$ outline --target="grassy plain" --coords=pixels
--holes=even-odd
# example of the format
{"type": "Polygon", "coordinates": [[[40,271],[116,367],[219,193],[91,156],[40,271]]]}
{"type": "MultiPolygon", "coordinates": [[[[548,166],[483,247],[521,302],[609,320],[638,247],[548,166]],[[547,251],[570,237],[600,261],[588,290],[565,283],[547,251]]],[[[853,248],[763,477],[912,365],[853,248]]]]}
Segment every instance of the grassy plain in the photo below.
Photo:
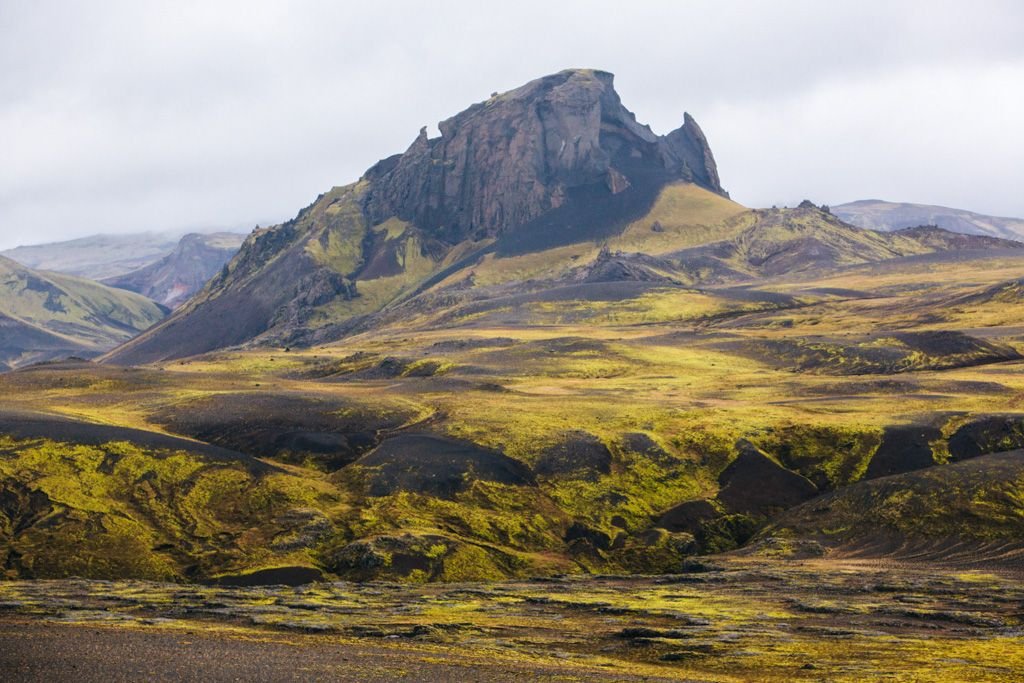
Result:
{"type": "MultiPolygon", "coordinates": [[[[135,369],[82,363],[43,365],[0,376],[5,417],[32,416],[185,437],[174,450],[121,443],[117,435],[90,444],[32,432],[5,438],[1,465],[20,505],[6,516],[7,573],[12,576],[82,575],[83,569],[53,559],[92,527],[121,539],[129,565],[106,566],[84,545],[74,562],[95,562],[96,572],[152,578],[212,578],[281,567],[303,567],[338,576],[385,576],[409,580],[505,577],[570,571],[663,571],[693,552],[741,545],[773,516],[772,508],[739,511],[720,496],[741,439],[759,448],[765,460],[811,482],[822,494],[865,478],[879,449],[896,447],[899,428],[930,428],[924,448],[927,465],[956,460],[968,441],[981,453],[1024,446],[1024,364],[1024,307],[1006,303],[1017,291],[1005,285],[1024,265],[1020,255],[982,255],[857,265],[821,276],[775,277],[752,287],[692,287],[654,284],[624,295],[615,289],[565,301],[529,297],[485,303],[466,313],[450,309],[442,326],[431,311],[329,344],[303,349],[265,348],[222,352],[135,369]],[[389,478],[387,467],[360,465],[365,451],[400,434],[430,434],[473,446],[432,476],[452,480],[442,496],[422,477],[389,478]],[[662,514],[688,501],[709,501],[717,519],[666,531],[662,514]],[[528,481],[511,480],[487,453],[497,453],[538,473],[528,481]],[[210,443],[244,456],[230,462],[213,461],[188,445],[210,443]],[[992,433],[992,415],[1011,422],[992,433]],[[209,502],[230,499],[223,510],[209,502]]],[[[405,465],[416,471],[416,453],[405,465]]]]}

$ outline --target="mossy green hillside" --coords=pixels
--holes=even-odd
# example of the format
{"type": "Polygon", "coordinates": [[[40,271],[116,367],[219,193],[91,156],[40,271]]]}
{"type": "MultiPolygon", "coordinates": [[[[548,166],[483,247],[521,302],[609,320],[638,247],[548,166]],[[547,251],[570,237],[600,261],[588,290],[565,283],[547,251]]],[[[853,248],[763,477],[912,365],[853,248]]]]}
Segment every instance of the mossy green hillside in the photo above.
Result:
{"type": "Polygon", "coordinates": [[[95,356],[130,338],[161,320],[167,314],[164,309],[142,296],[73,276],[32,270],[0,256],[0,318],[3,322],[3,336],[0,340],[0,361],[13,367],[69,355],[95,356]]]}

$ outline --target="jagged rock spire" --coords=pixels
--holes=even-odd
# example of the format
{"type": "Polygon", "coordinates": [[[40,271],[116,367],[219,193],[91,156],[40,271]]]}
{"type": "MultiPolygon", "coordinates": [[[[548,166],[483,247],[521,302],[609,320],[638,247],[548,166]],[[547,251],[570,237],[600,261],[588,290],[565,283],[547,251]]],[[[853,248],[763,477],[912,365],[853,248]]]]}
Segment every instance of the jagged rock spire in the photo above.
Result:
{"type": "Polygon", "coordinates": [[[602,185],[615,195],[633,185],[688,180],[723,194],[713,156],[702,131],[691,116],[685,113],[683,126],[666,136],[657,136],[622,105],[609,72],[575,68],[538,79],[506,93],[494,96],[438,124],[442,136],[429,140],[423,130],[407,151],[376,164],[364,177],[373,182],[364,207],[372,222],[397,215],[449,242],[504,234],[561,205],[572,188],[602,185]]]}

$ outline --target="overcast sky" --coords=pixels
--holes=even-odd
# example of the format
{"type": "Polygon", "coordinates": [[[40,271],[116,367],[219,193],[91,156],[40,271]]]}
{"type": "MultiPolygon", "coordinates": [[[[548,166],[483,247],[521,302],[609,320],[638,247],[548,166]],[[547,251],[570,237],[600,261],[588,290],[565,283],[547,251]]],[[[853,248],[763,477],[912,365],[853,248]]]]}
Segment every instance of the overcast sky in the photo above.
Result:
{"type": "Polygon", "coordinates": [[[407,148],[423,124],[429,127],[487,96],[568,66],[593,67],[614,72],[623,103],[660,134],[677,127],[688,110],[702,126],[716,155],[723,184],[736,200],[751,207],[793,203],[805,197],[832,204],[867,197],[942,204],[994,214],[1024,216],[1024,3],[1014,1],[686,2],[431,2],[99,1],[0,0],[0,248],[104,232],[251,226],[287,219],[325,190],[357,179],[374,161],[407,148]]]}

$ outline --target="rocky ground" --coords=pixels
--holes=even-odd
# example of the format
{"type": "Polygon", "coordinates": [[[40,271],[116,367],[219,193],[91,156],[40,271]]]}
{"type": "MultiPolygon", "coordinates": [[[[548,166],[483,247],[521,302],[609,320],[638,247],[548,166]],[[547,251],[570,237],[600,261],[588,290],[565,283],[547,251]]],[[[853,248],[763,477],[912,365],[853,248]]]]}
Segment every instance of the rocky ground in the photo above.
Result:
{"type": "Polygon", "coordinates": [[[0,583],[0,665],[8,680],[251,680],[640,680],[1017,681],[1024,670],[1024,589],[1013,573],[985,573],[835,560],[779,561],[730,557],[690,562],[685,573],[651,577],[579,577],[484,584],[325,583],[296,587],[234,588],[152,583],[68,580],[0,583]]]}

